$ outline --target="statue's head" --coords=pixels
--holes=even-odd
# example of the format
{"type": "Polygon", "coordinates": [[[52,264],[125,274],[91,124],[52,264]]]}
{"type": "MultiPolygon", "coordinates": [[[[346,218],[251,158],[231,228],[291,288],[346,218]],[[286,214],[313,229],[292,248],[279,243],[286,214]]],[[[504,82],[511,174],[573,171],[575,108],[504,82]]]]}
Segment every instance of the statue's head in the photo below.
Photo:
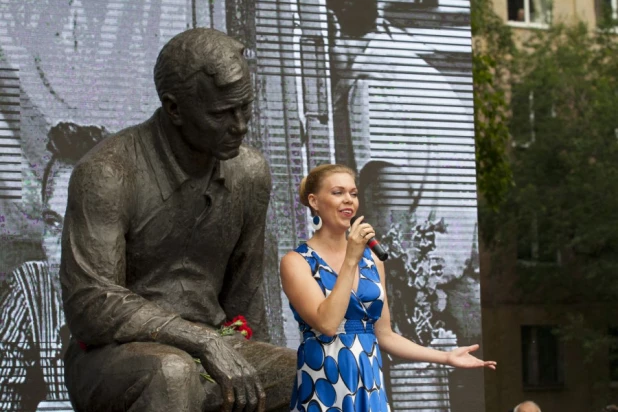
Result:
{"type": "Polygon", "coordinates": [[[185,31],[175,36],[164,46],[159,55],[154,70],[155,85],[165,113],[177,128],[186,144],[194,151],[208,153],[222,160],[236,156],[243,138],[247,131],[247,124],[251,116],[251,104],[253,100],[253,91],[248,66],[243,56],[244,46],[239,42],[219,31],[205,28],[198,28],[185,31]]]}

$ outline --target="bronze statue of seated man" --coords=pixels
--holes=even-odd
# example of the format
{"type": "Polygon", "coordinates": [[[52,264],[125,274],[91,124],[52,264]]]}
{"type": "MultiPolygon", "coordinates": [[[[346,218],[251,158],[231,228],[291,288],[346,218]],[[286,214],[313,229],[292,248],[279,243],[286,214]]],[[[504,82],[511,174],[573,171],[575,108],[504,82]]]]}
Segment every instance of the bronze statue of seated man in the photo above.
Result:
{"type": "Polygon", "coordinates": [[[71,178],[62,242],[61,280],[64,309],[72,337],[65,356],[67,388],[76,411],[240,411],[287,410],[294,380],[296,359],[294,351],[259,341],[268,339],[262,287],[265,219],[271,188],[270,171],[261,153],[241,144],[252,112],[253,91],[242,44],[222,33],[202,28],[185,31],[171,39],[160,52],[153,72],[161,106],[148,121],[123,130],[103,140],[76,165],[71,178]],[[238,315],[244,315],[255,332],[256,341],[243,339],[241,335],[222,337],[217,331],[218,325],[238,315]],[[206,373],[214,379],[215,384],[201,376],[206,373]]]}

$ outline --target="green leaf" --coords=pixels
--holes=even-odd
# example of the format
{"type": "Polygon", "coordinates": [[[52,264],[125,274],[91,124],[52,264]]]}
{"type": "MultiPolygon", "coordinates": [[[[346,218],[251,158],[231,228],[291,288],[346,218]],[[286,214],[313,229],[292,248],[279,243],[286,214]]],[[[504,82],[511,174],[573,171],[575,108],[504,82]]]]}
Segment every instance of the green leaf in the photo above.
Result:
{"type": "Polygon", "coordinates": [[[200,376],[205,379],[209,381],[209,382],[216,383],[215,381],[209,374],[205,373],[200,373],[200,376]]]}

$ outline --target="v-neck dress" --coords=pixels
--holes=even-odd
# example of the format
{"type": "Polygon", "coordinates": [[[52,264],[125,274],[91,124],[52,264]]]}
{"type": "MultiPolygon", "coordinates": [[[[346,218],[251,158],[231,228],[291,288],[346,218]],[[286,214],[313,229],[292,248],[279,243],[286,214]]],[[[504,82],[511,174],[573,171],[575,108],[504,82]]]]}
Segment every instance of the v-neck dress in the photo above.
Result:
{"type": "MultiPolygon", "coordinates": [[[[295,318],[298,322],[302,338],[297,354],[297,373],[290,405],[290,411],[313,412],[327,411],[360,412],[386,412],[390,411],[383,382],[382,361],[377,339],[374,333],[374,325],[381,315],[383,306],[385,293],[380,282],[379,274],[369,248],[366,248],[359,263],[359,280],[357,291],[351,290],[349,305],[343,321],[334,336],[323,335],[304,321],[291,304],[290,306],[295,318]]],[[[305,258],[309,265],[313,276],[326,297],[331,293],[338,275],[313,249],[303,243],[295,251],[305,258]]]]}

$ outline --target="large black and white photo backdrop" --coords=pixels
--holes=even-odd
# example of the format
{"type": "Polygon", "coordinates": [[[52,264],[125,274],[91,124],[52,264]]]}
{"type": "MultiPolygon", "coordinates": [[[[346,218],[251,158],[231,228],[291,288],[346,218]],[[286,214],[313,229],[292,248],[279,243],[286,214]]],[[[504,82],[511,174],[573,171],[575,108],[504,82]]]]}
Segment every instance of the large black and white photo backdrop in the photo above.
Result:
{"type": "MultiPolygon", "coordinates": [[[[394,330],[421,344],[445,350],[481,341],[481,334],[469,0],[27,0],[1,0],[0,9],[0,311],[0,411],[71,411],[63,381],[62,347],[69,337],[61,308],[58,275],[60,251],[59,243],[69,175],[78,159],[106,135],[147,119],[159,105],[151,72],[160,48],[174,35],[190,27],[214,27],[244,42],[256,92],[253,119],[246,143],[263,151],[271,166],[273,191],[268,218],[265,287],[272,342],[295,348],[301,340],[278,279],[278,258],[311,236],[308,210],[298,202],[297,188],[301,178],[313,167],[323,163],[344,163],[357,171],[363,212],[392,257],[386,262],[387,284],[394,330]]],[[[432,364],[412,363],[384,356],[392,410],[429,411],[483,411],[483,371],[463,371],[432,364]]]]}

